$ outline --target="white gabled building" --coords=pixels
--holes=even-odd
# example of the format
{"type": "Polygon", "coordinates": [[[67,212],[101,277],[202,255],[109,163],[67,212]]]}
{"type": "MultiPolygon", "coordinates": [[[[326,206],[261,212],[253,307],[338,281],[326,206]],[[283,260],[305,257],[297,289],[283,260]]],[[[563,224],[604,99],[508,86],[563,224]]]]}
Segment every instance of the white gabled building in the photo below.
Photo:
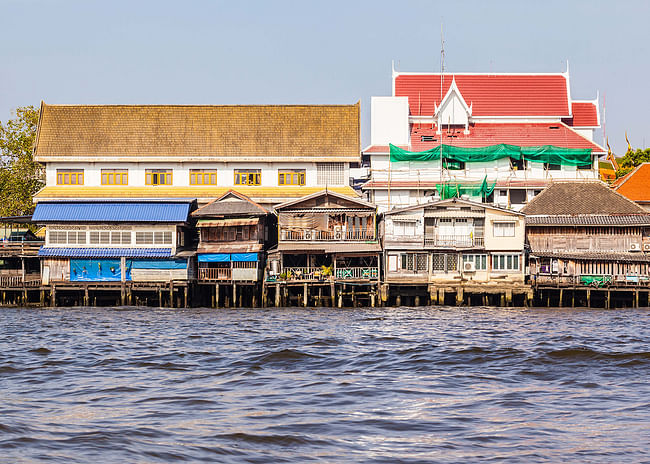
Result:
{"type": "Polygon", "coordinates": [[[569,72],[540,74],[420,73],[392,71],[392,96],[371,97],[371,144],[363,150],[364,162],[370,164],[370,175],[363,187],[369,201],[376,203],[380,211],[417,204],[440,198],[441,186],[451,186],[461,195],[466,191],[472,200],[489,202],[499,206],[520,209],[553,179],[593,180],[599,177],[597,159],[606,151],[592,140],[600,124],[598,100],[575,100],[571,97],[569,72]],[[490,187],[477,194],[476,189],[485,180],[490,187]],[[391,143],[402,156],[391,157],[391,143]],[[481,157],[481,151],[489,151],[490,155],[481,157]],[[444,152],[441,158],[438,151],[442,145],[444,152]]]}

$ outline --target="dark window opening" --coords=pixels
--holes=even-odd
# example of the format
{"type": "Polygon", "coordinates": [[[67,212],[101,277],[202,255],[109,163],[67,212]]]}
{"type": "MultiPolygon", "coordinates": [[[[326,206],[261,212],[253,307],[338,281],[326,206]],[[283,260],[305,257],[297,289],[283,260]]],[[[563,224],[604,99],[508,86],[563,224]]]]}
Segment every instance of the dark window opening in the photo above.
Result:
{"type": "Polygon", "coordinates": [[[592,169],[592,165],[591,164],[588,164],[584,165],[578,165],[577,168],[579,170],[590,170],[592,169]]]}
{"type": "Polygon", "coordinates": [[[510,203],[513,204],[521,204],[525,203],[526,195],[526,191],[524,190],[519,190],[514,189],[510,190],[510,203]]]}
{"type": "Polygon", "coordinates": [[[527,166],[527,162],[523,159],[519,159],[519,160],[511,158],[511,168],[513,171],[520,170],[525,170],[527,166]]]}
{"type": "Polygon", "coordinates": [[[550,171],[554,170],[557,171],[561,170],[561,166],[560,164],[544,163],[544,167],[545,169],[550,171]]]}
{"type": "Polygon", "coordinates": [[[422,135],[421,137],[421,141],[423,142],[427,142],[436,141],[438,140],[433,137],[435,136],[427,135],[422,135]]]}

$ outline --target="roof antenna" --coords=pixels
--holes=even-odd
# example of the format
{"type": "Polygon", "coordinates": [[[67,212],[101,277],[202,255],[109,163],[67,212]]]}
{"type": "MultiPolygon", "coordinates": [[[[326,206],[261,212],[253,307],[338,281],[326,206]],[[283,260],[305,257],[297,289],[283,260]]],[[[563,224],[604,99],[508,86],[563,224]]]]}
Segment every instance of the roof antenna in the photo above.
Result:
{"type": "MultiPolygon", "coordinates": [[[[441,41],[440,64],[440,98],[439,102],[441,105],[443,96],[444,69],[444,59],[445,55],[444,48],[444,41],[443,24],[441,21],[441,41]]],[[[440,125],[440,120],[438,120],[438,125],[437,132],[441,132],[440,141],[440,182],[442,182],[443,172],[443,152],[442,133],[440,125]]]]}

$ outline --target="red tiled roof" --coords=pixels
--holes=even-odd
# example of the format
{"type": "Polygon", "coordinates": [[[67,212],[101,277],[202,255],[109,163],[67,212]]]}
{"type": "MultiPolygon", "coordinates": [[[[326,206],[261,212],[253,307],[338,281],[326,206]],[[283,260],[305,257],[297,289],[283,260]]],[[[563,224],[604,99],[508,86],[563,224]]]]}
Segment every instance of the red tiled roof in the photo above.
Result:
{"type": "MultiPolygon", "coordinates": [[[[442,93],[443,98],[448,90],[453,77],[466,103],[472,106],[472,116],[569,116],[569,105],[566,76],[561,74],[519,75],[509,75],[505,74],[493,75],[485,75],[443,74],[442,93]]],[[[434,114],[434,104],[440,104],[441,88],[440,74],[400,74],[395,79],[395,96],[408,96],[411,115],[426,115],[430,116],[434,114]]]]}
{"type": "MultiPolygon", "coordinates": [[[[387,145],[372,145],[363,150],[364,155],[365,154],[373,154],[377,153],[381,154],[385,154],[389,153],[389,146],[387,145]]],[[[408,150],[408,146],[405,146],[399,145],[399,147],[408,150]]]]}
{"type": "Polygon", "coordinates": [[[625,177],[623,181],[615,187],[615,191],[629,199],[635,201],[646,201],[650,200],[650,163],[643,163],[625,177]]]}
{"type": "Polygon", "coordinates": [[[568,124],[574,127],[598,127],[599,125],[597,108],[593,102],[578,102],[574,101],[572,104],[572,111],[573,117],[566,120],[568,124]]]}
{"type": "Polygon", "coordinates": [[[564,124],[534,123],[506,123],[500,124],[487,123],[469,126],[469,134],[465,134],[463,129],[452,128],[451,132],[443,128],[442,134],[436,134],[436,129],[426,128],[418,128],[414,124],[411,134],[411,151],[424,151],[439,145],[441,141],[445,144],[469,148],[484,147],[503,143],[520,146],[532,146],[551,145],[564,148],[578,148],[591,149],[595,152],[604,152],[603,148],[583,137],[564,124]],[[432,141],[422,141],[421,136],[434,136],[432,141]]]}

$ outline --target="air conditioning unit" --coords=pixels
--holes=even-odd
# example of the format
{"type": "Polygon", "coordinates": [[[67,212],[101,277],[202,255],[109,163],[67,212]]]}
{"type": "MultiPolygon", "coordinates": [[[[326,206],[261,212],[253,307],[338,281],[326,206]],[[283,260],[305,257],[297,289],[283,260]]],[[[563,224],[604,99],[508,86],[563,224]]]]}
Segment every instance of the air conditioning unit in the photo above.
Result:
{"type": "Polygon", "coordinates": [[[312,238],[312,231],[310,230],[305,230],[304,233],[304,239],[307,240],[311,240],[312,238]]]}
{"type": "Polygon", "coordinates": [[[646,252],[650,252],[650,243],[644,243],[643,246],[643,251],[646,252]]]}
{"type": "Polygon", "coordinates": [[[630,246],[630,251],[641,251],[641,248],[639,243],[631,243],[630,246]]]}
{"type": "Polygon", "coordinates": [[[475,264],[474,262],[468,261],[469,262],[464,262],[463,267],[464,272],[474,272],[476,271],[475,264]]]}

